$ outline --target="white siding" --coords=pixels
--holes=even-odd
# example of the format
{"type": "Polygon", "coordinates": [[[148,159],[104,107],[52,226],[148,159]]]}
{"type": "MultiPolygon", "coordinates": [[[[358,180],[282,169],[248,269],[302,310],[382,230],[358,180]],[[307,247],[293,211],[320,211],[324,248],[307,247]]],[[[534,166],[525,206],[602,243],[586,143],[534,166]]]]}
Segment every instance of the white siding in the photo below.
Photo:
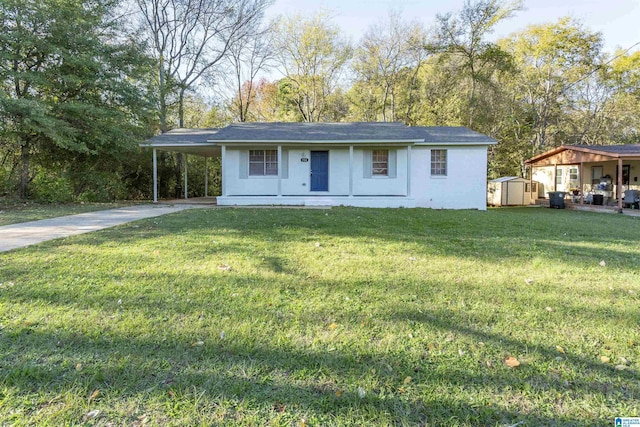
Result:
{"type": "Polygon", "coordinates": [[[412,195],[416,200],[416,206],[438,209],[473,209],[486,210],[487,154],[487,147],[459,147],[442,145],[437,147],[415,146],[412,150],[412,195]],[[431,177],[431,149],[447,149],[447,177],[431,177]]]}
{"type": "Polygon", "coordinates": [[[354,174],[353,191],[354,195],[371,196],[377,195],[382,196],[406,196],[407,186],[406,182],[407,176],[407,148],[390,148],[390,150],[396,150],[395,161],[396,159],[396,176],[393,178],[376,176],[365,178],[365,166],[364,154],[365,150],[361,149],[354,149],[354,174]]]}
{"type": "Polygon", "coordinates": [[[250,176],[242,179],[240,177],[240,150],[227,148],[225,155],[225,163],[222,168],[223,172],[223,181],[225,181],[226,196],[246,196],[269,195],[277,195],[277,176],[261,177],[254,177],[250,176]]]}
{"type": "Polygon", "coordinates": [[[310,159],[310,151],[308,147],[293,148],[283,147],[288,157],[288,170],[281,182],[281,197],[275,197],[278,193],[278,177],[240,177],[241,148],[227,147],[223,168],[226,196],[218,199],[219,204],[306,204],[347,205],[377,207],[413,206],[440,209],[486,209],[487,147],[413,146],[411,152],[411,194],[407,194],[407,147],[387,147],[396,151],[396,177],[365,177],[365,150],[370,148],[354,147],[353,178],[353,197],[349,197],[349,147],[316,149],[329,151],[329,192],[310,192],[310,162],[304,162],[300,159],[310,159]],[[432,149],[447,149],[447,177],[431,177],[430,170],[432,149]],[[264,196],[252,198],[243,196],[264,196]]]}

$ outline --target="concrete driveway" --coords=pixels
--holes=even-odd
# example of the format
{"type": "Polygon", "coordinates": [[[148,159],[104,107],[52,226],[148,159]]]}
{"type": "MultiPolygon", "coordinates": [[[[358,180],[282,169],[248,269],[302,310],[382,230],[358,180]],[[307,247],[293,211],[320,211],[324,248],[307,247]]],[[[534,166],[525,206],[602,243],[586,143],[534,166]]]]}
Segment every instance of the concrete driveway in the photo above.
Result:
{"type": "Polygon", "coordinates": [[[188,209],[200,207],[196,205],[137,205],[128,207],[98,211],[9,225],[0,227],[0,252],[3,252],[40,243],[46,241],[78,234],[91,232],[142,219],[155,217],[188,209]]]}

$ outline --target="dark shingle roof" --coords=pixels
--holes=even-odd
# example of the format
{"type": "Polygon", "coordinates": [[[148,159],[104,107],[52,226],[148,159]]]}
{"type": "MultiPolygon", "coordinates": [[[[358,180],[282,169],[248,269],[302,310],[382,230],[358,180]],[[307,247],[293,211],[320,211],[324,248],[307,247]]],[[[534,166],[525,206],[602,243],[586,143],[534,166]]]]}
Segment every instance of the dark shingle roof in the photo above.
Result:
{"type": "Polygon", "coordinates": [[[586,149],[600,152],[605,153],[627,155],[640,155],[640,144],[626,144],[622,145],[567,145],[563,147],[567,148],[586,149]]]}
{"type": "Polygon", "coordinates": [[[401,123],[391,122],[355,122],[351,123],[243,123],[233,124],[221,129],[175,129],[147,140],[143,146],[188,146],[192,144],[197,144],[223,142],[258,142],[262,141],[271,142],[324,142],[348,142],[353,141],[364,142],[403,142],[408,141],[420,144],[432,144],[436,143],[455,144],[496,144],[495,140],[464,127],[410,127],[401,123]]]}
{"type": "Polygon", "coordinates": [[[406,140],[417,139],[402,123],[384,123],[374,122],[368,123],[356,122],[354,123],[247,123],[233,124],[220,130],[211,140],[218,141],[352,141],[375,140],[406,140]]]}
{"type": "Polygon", "coordinates": [[[216,129],[187,129],[183,128],[181,129],[175,129],[162,134],[160,134],[146,141],[146,143],[155,144],[189,144],[206,143],[215,135],[218,130],[216,129]]]}
{"type": "Polygon", "coordinates": [[[395,122],[354,122],[350,123],[245,123],[233,124],[218,131],[210,140],[215,141],[343,141],[409,141],[431,143],[453,143],[496,144],[495,140],[484,135],[463,127],[411,127],[395,122]]]}
{"type": "Polygon", "coordinates": [[[485,135],[474,131],[465,127],[447,127],[441,126],[421,127],[417,126],[411,128],[417,136],[424,138],[426,143],[467,143],[490,144],[494,144],[498,142],[496,140],[485,135]]]}

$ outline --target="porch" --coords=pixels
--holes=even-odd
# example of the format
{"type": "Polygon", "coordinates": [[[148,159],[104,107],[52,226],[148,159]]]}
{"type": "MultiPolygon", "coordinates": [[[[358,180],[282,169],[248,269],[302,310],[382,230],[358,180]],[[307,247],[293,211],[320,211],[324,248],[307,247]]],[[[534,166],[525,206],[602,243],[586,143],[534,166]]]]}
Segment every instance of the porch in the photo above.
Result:
{"type": "Polygon", "coordinates": [[[530,181],[539,183],[540,190],[537,196],[545,199],[549,192],[563,192],[567,193],[566,205],[587,207],[591,210],[606,211],[610,208],[621,213],[625,207],[631,209],[638,206],[638,195],[640,188],[640,144],[630,144],[626,145],[598,146],[569,145],[559,147],[525,161],[525,165],[530,168],[530,181]]]}

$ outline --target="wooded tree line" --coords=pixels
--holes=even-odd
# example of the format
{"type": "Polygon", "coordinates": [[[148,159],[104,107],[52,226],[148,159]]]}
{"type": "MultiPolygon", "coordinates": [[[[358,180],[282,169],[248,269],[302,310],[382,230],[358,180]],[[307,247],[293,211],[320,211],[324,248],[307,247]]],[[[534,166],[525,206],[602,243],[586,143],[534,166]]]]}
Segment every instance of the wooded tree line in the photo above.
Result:
{"type": "MultiPolygon", "coordinates": [[[[271,0],[0,0],[0,194],[56,201],[148,197],[150,190],[150,153],[139,150],[136,144],[146,137],[178,127],[217,127],[236,121],[399,121],[411,125],[463,125],[496,138],[500,143],[490,150],[490,176],[522,174],[522,160],[561,144],[639,143],[640,51],[604,52],[602,35],[569,18],[526,28],[502,40],[490,40],[496,24],[515,15],[523,4],[494,0],[467,1],[461,10],[409,21],[396,12],[373,24],[358,41],[350,41],[325,11],[312,16],[283,16],[269,23],[263,19],[271,0]]],[[[160,157],[161,197],[180,192],[182,158],[166,154],[160,157]]],[[[199,183],[189,184],[191,194],[199,192],[199,183]]]]}

